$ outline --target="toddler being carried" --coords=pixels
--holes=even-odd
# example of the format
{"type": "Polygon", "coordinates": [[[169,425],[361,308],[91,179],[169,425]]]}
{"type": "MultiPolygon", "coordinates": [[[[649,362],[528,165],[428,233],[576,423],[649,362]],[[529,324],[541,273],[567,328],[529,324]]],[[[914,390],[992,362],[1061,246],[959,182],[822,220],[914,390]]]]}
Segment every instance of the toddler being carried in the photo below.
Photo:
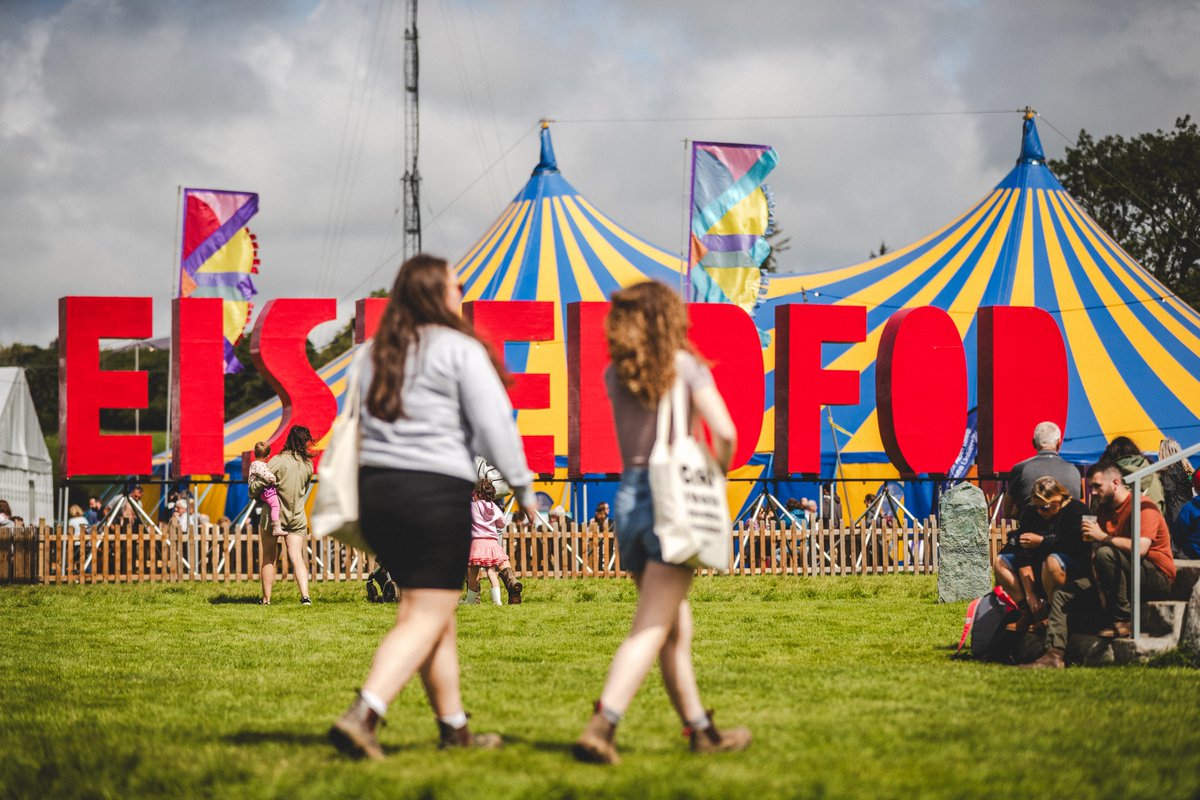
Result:
{"type": "Polygon", "coordinates": [[[267,504],[272,525],[272,534],[276,536],[285,536],[280,521],[280,506],[276,486],[278,482],[278,478],[267,465],[266,459],[270,454],[270,447],[264,442],[259,441],[254,446],[255,459],[251,464],[249,470],[250,475],[258,478],[266,484],[260,491],[257,499],[267,504]]]}

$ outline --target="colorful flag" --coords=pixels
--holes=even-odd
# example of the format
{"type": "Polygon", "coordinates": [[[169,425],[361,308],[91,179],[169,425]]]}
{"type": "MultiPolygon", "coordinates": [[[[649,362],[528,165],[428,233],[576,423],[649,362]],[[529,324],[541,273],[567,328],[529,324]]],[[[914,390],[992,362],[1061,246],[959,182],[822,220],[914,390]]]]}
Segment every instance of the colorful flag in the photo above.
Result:
{"type": "Polygon", "coordinates": [[[778,162],[777,152],[769,146],[704,142],[693,142],[689,269],[690,299],[703,302],[733,302],[752,315],[766,289],[761,266],[772,250],[765,237],[772,232],[772,198],[763,181],[778,162]]]}
{"type": "Polygon", "coordinates": [[[252,310],[251,299],[257,292],[250,275],[258,273],[257,241],[245,224],[258,212],[258,193],[195,189],[184,189],[182,249],[179,297],[222,298],[224,302],[225,373],[241,372],[242,366],[234,355],[234,348],[244,332],[252,310]]]}

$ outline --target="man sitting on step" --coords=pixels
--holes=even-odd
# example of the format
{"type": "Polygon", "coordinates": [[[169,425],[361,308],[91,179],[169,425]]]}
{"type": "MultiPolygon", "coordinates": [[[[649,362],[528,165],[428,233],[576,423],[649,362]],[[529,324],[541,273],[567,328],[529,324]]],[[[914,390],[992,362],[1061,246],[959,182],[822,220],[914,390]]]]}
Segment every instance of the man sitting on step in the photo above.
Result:
{"type": "MultiPolygon", "coordinates": [[[[1101,638],[1127,637],[1131,635],[1132,515],[1133,495],[1118,466],[1102,460],[1087,471],[1087,483],[1097,510],[1097,519],[1083,521],[1083,539],[1093,544],[1092,559],[1094,575],[1069,582],[1054,595],[1047,626],[1047,653],[1026,667],[1063,668],[1068,634],[1067,614],[1088,607],[1103,607],[1110,621],[1098,634],[1101,638]]],[[[1141,596],[1143,601],[1169,598],[1176,573],[1167,524],[1155,502],[1143,495],[1140,512],[1141,596]]]]}

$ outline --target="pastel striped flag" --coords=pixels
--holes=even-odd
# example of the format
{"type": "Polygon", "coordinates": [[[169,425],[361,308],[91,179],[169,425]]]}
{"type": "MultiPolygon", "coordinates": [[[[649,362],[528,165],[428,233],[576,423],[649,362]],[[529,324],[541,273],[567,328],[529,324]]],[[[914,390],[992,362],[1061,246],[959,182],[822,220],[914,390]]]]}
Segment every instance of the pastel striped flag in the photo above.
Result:
{"type": "Polygon", "coordinates": [[[258,212],[258,193],[188,188],[184,190],[184,204],[179,297],[218,298],[224,300],[225,372],[231,373],[241,372],[242,366],[234,354],[234,347],[242,337],[252,310],[251,298],[258,293],[250,276],[257,273],[259,263],[256,238],[245,225],[258,212]]]}
{"type": "Polygon", "coordinates": [[[693,142],[689,271],[690,300],[704,302],[732,302],[752,314],[767,290],[761,267],[772,250],[766,238],[773,230],[771,193],[763,181],[778,162],[777,152],[769,146],[710,142],[693,142]]]}

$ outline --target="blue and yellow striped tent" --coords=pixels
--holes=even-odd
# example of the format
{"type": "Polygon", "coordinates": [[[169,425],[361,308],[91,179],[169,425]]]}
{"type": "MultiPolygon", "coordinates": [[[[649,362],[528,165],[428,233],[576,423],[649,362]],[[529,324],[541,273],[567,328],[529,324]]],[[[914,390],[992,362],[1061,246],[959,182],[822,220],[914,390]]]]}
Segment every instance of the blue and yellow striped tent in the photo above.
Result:
{"type": "MultiPolygon", "coordinates": [[[[833,408],[834,422],[852,435],[838,434],[846,476],[878,479],[896,476],[883,451],[875,405],[875,357],[887,318],[900,309],[930,305],[945,309],[957,324],[967,355],[971,407],[975,405],[977,309],[989,305],[1037,306],[1049,312],[1058,323],[1067,347],[1070,399],[1062,454],[1079,465],[1094,462],[1111,438],[1127,434],[1145,451],[1156,450],[1162,437],[1171,436],[1188,445],[1200,439],[1200,316],[1140,266],[1088,216],[1048,169],[1033,117],[1025,119],[1021,151],[1015,167],[983,200],[949,225],[914,243],[858,265],[806,275],[773,277],[759,319],[773,321],[775,305],[800,302],[867,306],[869,335],[863,344],[825,346],[825,367],[860,371],[860,405],[833,408]]],[[[835,451],[831,426],[823,425],[823,475],[833,477],[835,451]]],[[[769,407],[762,449],[769,449],[775,413],[769,407]]],[[[773,399],[773,373],[768,373],[767,404],[773,399]]],[[[773,367],[773,352],[766,353],[766,364],[773,367]]]]}

